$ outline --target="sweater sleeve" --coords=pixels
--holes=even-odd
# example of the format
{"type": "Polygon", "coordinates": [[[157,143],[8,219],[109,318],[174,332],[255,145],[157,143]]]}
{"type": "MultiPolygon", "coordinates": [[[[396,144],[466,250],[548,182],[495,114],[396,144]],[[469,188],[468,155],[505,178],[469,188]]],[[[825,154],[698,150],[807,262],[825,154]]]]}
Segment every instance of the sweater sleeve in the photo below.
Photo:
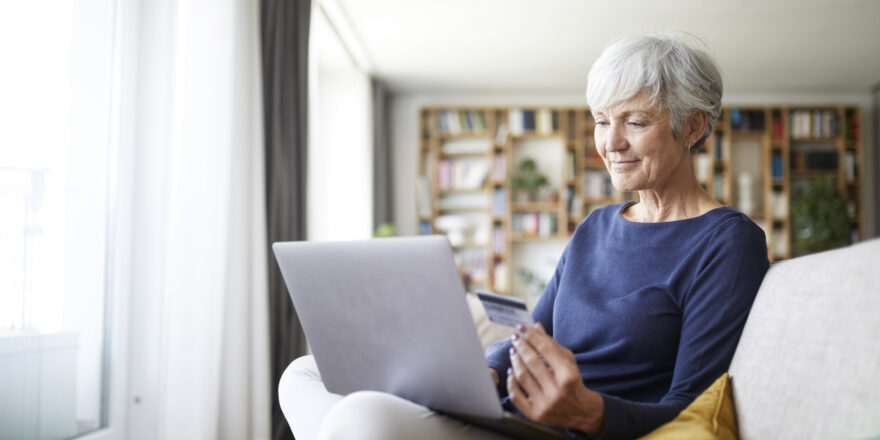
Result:
{"type": "Polygon", "coordinates": [[[600,439],[635,438],[644,435],[675,417],[728,368],[752,304],[768,266],[765,236],[760,228],[744,219],[734,219],[732,227],[726,227],[715,236],[714,243],[701,258],[700,266],[690,287],[683,297],[681,332],[675,367],[669,392],[657,403],[635,402],[603,394],[605,407],[604,424],[600,439]]]}
{"type": "MultiPolygon", "coordinates": [[[[549,335],[553,335],[553,324],[552,319],[554,302],[570,245],[567,245],[558,263],[553,276],[533,309],[532,314],[535,321],[541,323],[549,335]]],[[[509,350],[512,342],[508,339],[504,339],[491,344],[485,351],[489,366],[498,373],[499,378],[498,393],[503,397],[507,395],[506,383],[507,377],[507,370],[510,366],[509,350]]]]}

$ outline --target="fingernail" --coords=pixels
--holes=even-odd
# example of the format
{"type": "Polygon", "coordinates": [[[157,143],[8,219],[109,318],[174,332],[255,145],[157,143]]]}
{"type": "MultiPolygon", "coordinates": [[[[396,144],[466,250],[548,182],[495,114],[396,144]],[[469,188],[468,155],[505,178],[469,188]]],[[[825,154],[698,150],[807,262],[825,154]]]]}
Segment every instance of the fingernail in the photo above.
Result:
{"type": "Polygon", "coordinates": [[[526,329],[526,327],[522,324],[518,324],[516,328],[517,332],[520,333],[524,333],[526,329]]]}
{"type": "Polygon", "coordinates": [[[520,336],[518,333],[516,333],[512,335],[513,342],[514,341],[515,341],[519,340],[520,336]]]}
{"type": "Polygon", "coordinates": [[[515,354],[516,352],[516,351],[515,347],[511,347],[509,351],[511,355],[515,354]]]}
{"type": "Polygon", "coordinates": [[[509,377],[512,373],[512,369],[510,366],[507,370],[507,374],[509,377]]]}

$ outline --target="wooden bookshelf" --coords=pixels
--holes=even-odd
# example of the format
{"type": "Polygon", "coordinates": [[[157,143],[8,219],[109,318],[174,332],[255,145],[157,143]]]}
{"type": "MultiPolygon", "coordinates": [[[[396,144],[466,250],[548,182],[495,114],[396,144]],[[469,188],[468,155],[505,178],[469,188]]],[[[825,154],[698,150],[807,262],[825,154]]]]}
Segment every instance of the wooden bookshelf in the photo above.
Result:
{"type": "MultiPolygon", "coordinates": [[[[417,191],[419,233],[449,233],[462,272],[473,286],[510,294],[515,270],[512,260],[515,248],[530,243],[566,240],[590,210],[612,203],[637,199],[637,194],[621,194],[611,187],[603,161],[597,156],[593,139],[594,122],[586,107],[433,107],[421,109],[417,191]],[[513,194],[509,179],[520,161],[530,155],[539,163],[539,169],[551,180],[552,194],[523,200],[522,195],[513,194]],[[450,234],[450,224],[463,230],[450,234]],[[453,205],[456,198],[466,202],[464,206],[453,205]]],[[[789,259],[795,250],[790,209],[794,185],[817,176],[834,176],[840,192],[848,201],[854,242],[863,238],[862,211],[862,171],[861,111],[858,107],[836,106],[726,106],[702,151],[694,155],[695,168],[702,187],[717,200],[745,212],[765,230],[771,260],[789,259]],[[803,151],[828,153],[808,158],[836,158],[836,166],[819,168],[803,166],[803,151]],[[751,197],[743,193],[751,179],[751,197]]]]}

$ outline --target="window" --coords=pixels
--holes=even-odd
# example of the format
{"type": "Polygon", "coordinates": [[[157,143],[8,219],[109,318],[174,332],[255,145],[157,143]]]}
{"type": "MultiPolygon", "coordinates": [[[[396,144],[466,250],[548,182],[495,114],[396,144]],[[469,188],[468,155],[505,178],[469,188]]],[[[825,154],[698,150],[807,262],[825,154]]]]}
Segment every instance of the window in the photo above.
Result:
{"type": "Polygon", "coordinates": [[[47,2],[0,2],[0,49],[5,67],[0,72],[0,190],[0,391],[0,438],[68,438],[106,426],[107,422],[105,284],[110,148],[110,111],[112,83],[113,0],[58,0],[47,2]]]}

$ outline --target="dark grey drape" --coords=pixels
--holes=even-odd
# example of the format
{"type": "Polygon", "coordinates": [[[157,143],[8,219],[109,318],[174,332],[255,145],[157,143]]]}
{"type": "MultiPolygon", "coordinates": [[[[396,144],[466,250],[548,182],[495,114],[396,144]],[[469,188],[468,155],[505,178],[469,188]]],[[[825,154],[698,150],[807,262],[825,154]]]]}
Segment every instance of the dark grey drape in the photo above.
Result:
{"type": "Polygon", "coordinates": [[[383,223],[394,223],[393,188],[393,176],[392,151],[389,143],[390,137],[389,117],[388,113],[389,95],[387,88],[382,82],[374,78],[371,82],[373,103],[373,114],[374,182],[374,207],[373,224],[374,230],[383,223]]]}
{"type": "Polygon", "coordinates": [[[270,363],[272,383],[272,436],[274,440],[294,438],[282,414],[278,400],[277,385],[284,370],[293,359],[305,353],[306,343],[301,327],[271,249],[271,244],[278,241],[306,240],[307,115],[308,71],[308,48],[310,17],[310,0],[261,0],[261,31],[263,82],[267,224],[267,236],[270,330],[270,363]]]}
{"type": "MultiPolygon", "coordinates": [[[[863,186],[869,184],[871,178],[874,182],[873,191],[868,191],[863,190],[864,200],[868,200],[873,192],[874,214],[874,227],[873,236],[868,232],[866,237],[861,237],[862,240],[880,236],[880,81],[872,87],[873,99],[874,99],[872,113],[873,111],[874,127],[873,131],[874,145],[873,149],[863,141],[863,155],[866,150],[872,149],[874,157],[873,171],[866,163],[867,172],[862,175],[863,186]]],[[[866,134],[866,129],[862,131],[862,139],[867,139],[866,134]]]]}

